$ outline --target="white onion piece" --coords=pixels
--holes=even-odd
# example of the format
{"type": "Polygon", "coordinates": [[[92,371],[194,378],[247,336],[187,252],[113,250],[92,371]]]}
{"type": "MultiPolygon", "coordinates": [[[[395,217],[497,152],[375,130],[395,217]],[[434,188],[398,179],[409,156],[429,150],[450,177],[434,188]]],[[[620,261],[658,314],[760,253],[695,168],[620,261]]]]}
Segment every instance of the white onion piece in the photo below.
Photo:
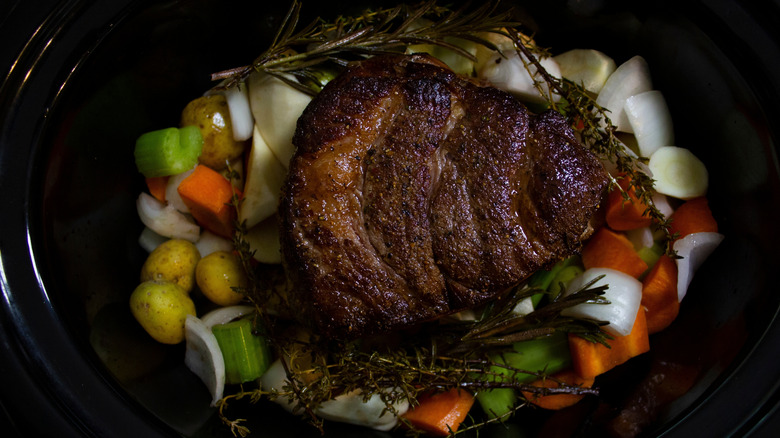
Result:
{"type": "Polygon", "coordinates": [[[251,313],[255,311],[255,308],[251,306],[241,305],[237,305],[233,306],[230,306],[218,308],[209,312],[201,317],[200,319],[205,326],[210,330],[214,326],[228,323],[240,317],[251,313]]]}
{"type": "Polygon", "coordinates": [[[636,138],[640,155],[644,157],[650,157],[659,147],[674,145],[674,138],[672,117],[662,93],[656,90],[652,90],[634,95],[625,100],[624,111],[636,138]]]}
{"type": "Polygon", "coordinates": [[[148,252],[152,253],[151,252],[161,244],[169,239],[166,237],[160,235],[152,230],[148,227],[144,227],[139,237],[139,245],[148,252]]]}
{"type": "Polygon", "coordinates": [[[724,238],[722,234],[715,232],[699,232],[689,234],[674,242],[673,248],[681,258],[676,259],[678,274],[677,291],[678,289],[678,300],[682,301],[692,280],[694,274],[705,260],[711,254],[724,238]]]}
{"type": "Polygon", "coordinates": [[[656,192],[653,194],[652,199],[653,203],[662,215],[667,218],[670,217],[674,210],[669,201],[667,196],[656,192]]]}
{"type": "MultiPolygon", "coordinates": [[[[276,359],[260,378],[261,386],[264,391],[270,391],[275,390],[281,392],[287,383],[287,376],[286,371],[281,359],[276,359]]],[[[282,407],[287,411],[291,413],[296,413],[295,403],[291,401],[290,397],[285,395],[279,395],[272,400],[282,407]]],[[[299,408],[297,412],[301,412],[299,408]]]]}
{"type": "Polygon", "coordinates": [[[246,182],[243,191],[244,199],[239,209],[238,218],[240,222],[246,222],[246,226],[251,228],[276,212],[282,185],[287,173],[286,169],[276,157],[265,141],[257,126],[254,128],[253,140],[247,164],[246,182]]]}
{"type": "Polygon", "coordinates": [[[183,213],[189,213],[189,210],[178,192],[178,187],[180,183],[194,172],[195,168],[194,168],[179,174],[170,176],[166,186],[165,199],[167,203],[183,213]]]}
{"type": "Polygon", "coordinates": [[[236,141],[245,141],[252,137],[254,125],[254,120],[250,106],[248,87],[243,81],[234,86],[229,88],[223,92],[227,102],[230,115],[233,132],[233,136],[236,141]]]}
{"type": "Polygon", "coordinates": [[[259,131],[267,145],[285,169],[289,166],[289,162],[294,154],[295,149],[292,142],[298,119],[313,97],[300,91],[274,76],[257,73],[250,76],[248,84],[251,110],[255,120],[255,128],[259,131]]]}
{"type": "Polygon", "coordinates": [[[527,297],[522,300],[518,302],[512,311],[516,314],[522,316],[529,314],[534,311],[533,301],[531,297],[527,297]]]}
{"type": "Polygon", "coordinates": [[[691,152],[687,149],[673,146],[664,146],[655,151],[650,158],[648,166],[655,181],[654,189],[659,193],[673,197],[686,200],[705,195],[708,187],[708,172],[704,164],[691,152]]]}
{"type": "Polygon", "coordinates": [[[611,302],[608,304],[583,303],[564,309],[561,314],[567,316],[592,319],[609,322],[603,329],[614,336],[625,336],[631,332],[638,312],[641,301],[642,284],[638,280],[627,274],[616,270],[605,268],[591,268],[572,279],[567,288],[567,294],[573,293],[601,275],[605,276],[590,287],[608,284],[603,298],[611,302]]]}
{"type": "MultiPolygon", "coordinates": [[[[485,64],[482,70],[478,72],[478,77],[487,80],[495,87],[508,92],[525,101],[530,102],[542,103],[546,102],[545,96],[550,94],[549,87],[538,72],[537,68],[529,62],[527,58],[522,57],[515,51],[508,51],[505,58],[499,53],[494,54],[485,64]],[[541,91],[535,86],[535,82],[539,82],[541,86],[541,91]],[[527,68],[524,63],[529,63],[527,68]]],[[[551,75],[557,78],[561,77],[559,66],[552,58],[538,59],[543,68],[551,75]]],[[[555,101],[559,100],[561,96],[553,95],[555,101]]]]}
{"type": "Polygon", "coordinates": [[[626,236],[633,245],[637,251],[643,248],[650,248],[655,244],[654,234],[653,230],[649,227],[642,227],[637,229],[629,230],[625,231],[626,236]]]}
{"type": "Polygon", "coordinates": [[[234,248],[232,241],[206,230],[204,230],[201,235],[199,240],[195,244],[202,258],[214,252],[221,251],[232,251],[234,248]]]}
{"type": "Polygon", "coordinates": [[[223,397],[225,381],[225,371],[224,360],[216,338],[210,329],[200,319],[188,314],[185,321],[185,338],[186,342],[185,359],[185,365],[204,382],[212,396],[211,406],[216,406],[217,401],[223,397]]]}
{"type": "MultiPolygon", "coordinates": [[[[388,431],[397,425],[398,419],[396,414],[389,411],[380,394],[374,394],[366,401],[360,391],[353,391],[338,396],[325,402],[315,409],[315,414],[323,419],[362,426],[382,431],[388,431]]],[[[405,413],[409,407],[408,401],[393,403],[393,407],[399,415],[405,413]]]]}
{"type": "Polygon", "coordinates": [[[632,133],[631,126],[624,110],[626,100],[633,95],[652,90],[652,84],[648,64],[642,56],[635,56],[622,64],[610,75],[596,99],[596,103],[609,111],[607,115],[618,131],[632,133]]]}
{"type": "Polygon", "coordinates": [[[137,200],[137,209],[139,217],[143,224],[158,234],[170,238],[177,238],[195,242],[199,239],[200,231],[200,227],[193,221],[170,205],[165,205],[147,193],[142,192],[137,200]]]}
{"type": "Polygon", "coordinates": [[[452,320],[463,321],[476,321],[477,317],[473,309],[467,309],[451,314],[443,320],[444,322],[448,318],[452,320]]]}
{"type": "MultiPolygon", "coordinates": [[[[367,402],[363,402],[363,396],[359,393],[355,391],[340,395],[331,400],[325,402],[314,410],[315,414],[324,419],[369,427],[377,430],[386,431],[391,429],[396,425],[398,420],[395,414],[386,411],[387,407],[378,394],[371,396],[367,402]]],[[[263,390],[269,391],[274,390],[281,391],[287,383],[287,376],[281,359],[277,359],[263,375],[260,379],[263,390]]],[[[287,396],[278,396],[273,400],[290,413],[300,413],[300,409],[295,410],[295,403],[287,396]]],[[[405,413],[408,409],[409,405],[406,400],[393,405],[399,415],[405,413]]]]}
{"type": "Polygon", "coordinates": [[[613,59],[602,52],[590,49],[573,49],[556,56],[552,58],[558,63],[562,77],[581,85],[588,91],[597,94],[601,91],[607,79],[616,69],[616,65],[613,59]]]}

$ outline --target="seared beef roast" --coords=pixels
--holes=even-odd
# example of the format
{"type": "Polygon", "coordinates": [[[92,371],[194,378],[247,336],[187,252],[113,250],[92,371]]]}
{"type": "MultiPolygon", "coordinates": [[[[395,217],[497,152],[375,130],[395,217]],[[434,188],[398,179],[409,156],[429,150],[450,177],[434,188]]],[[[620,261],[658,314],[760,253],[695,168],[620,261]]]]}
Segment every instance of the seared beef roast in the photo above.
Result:
{"type": "Polygon", "coordinates": [[[430,57],[429,56],[379,56],[353,65],[323,89],[301,115],[293,141],[297,148],[284,189],[280,208],[283,258],[293,285],[293,297],[302,317],[327,337],[349,338],[401,328],[483,303],[522,281],[534,272],[578,251],[590,219],[602,199],[609,181],[600,162],[576,140],[563,118],[552,110],[534,117],[512,96],[494,88],[480,86],[460,77],[430,57]]]}

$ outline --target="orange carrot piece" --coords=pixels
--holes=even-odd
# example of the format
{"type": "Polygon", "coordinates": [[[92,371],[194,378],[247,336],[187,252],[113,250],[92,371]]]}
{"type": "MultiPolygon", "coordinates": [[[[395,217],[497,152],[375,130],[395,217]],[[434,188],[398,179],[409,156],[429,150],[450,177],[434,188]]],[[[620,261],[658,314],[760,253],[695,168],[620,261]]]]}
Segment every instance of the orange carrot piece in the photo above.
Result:
{"type": "Polygon", "coordinates": [[[583,264],[586,269],[597,267],[614,269],[620,271],[637,278],[646,271],[648,267],[646,262],[642,260],[635,250],[632,243],[622,234],[612,231],[606,227],[602,227],[592,236],[583,249],[581,256],[583,264]]]}
{"type": "Polygon", "coordinates": [[[607,198],[605,218],[608,226],[614,230],[622,231],[640,228],[650,225],[652,221],[650,217],[644,214],[648,206],[642,202],[637,198],[634,188],[629,186],[631,181],[627,178],[622,178],[617,182],[622,190],[616,187],[609,193],[607,198]],[[624,199],[622,191],[626,192],[630,199],[624,199]]]}
{"type": "Polygon", "coordinates": [[[679,304],[677,288],[677,266],[673,259],[664,253],[659,259],[643,280],[643,284],[641,305],[646,309],[647,329],[649,334],[657,333],[669,326],[679,313],[679,304]]]}
{"type": "MultiPolygon", "coordinates": [[[[534,393],[523,391],[525,398],[540,408],[551,410],[559,410],[574,405],[582,399],[585,395],[569,394],[559,394],[541,395],[534,393]]],[[[571,369],[568,369],[563,371],[556,373],[547,379],[540,379],[530,384],[534,386],[549,388],[557,388],[560,386],[559,381],[569,385],[577,385],[588,388],[592,387],[595,381],[595,377],[583,378],[571,369]]]]}
{"type": "Polygon", "coordinates": [[[687,201],[678,207],[671,215],[670,231],[673,235],[677,233],[677,238],[681,238],[689,234],[700,232],[718,232],[718,226],[709,207],[707,197],[699,197],[687,201]]]}
{"type": "Polygon", "coordinates": [[[609,348],[601,344],[588,341],[573,334],[569,334],[569,345],[573,364],[573,368],[576,373],[584,378],[593,378],[608,371],[634,357],[649,351],[650,345],[645,312],[644,308],[640,307],[634,326],[628,335],[608,340],[609,348]]]}
{"type": "Polygon", "coordinates": [[[166,200],[166,189],[169,177],[167,176],[163,176],[159,177],[146,177],[146,183],[151,195],[159,201],[164,203],[166,200]]]}
{"type": "Polygon", "coordinates": [[[178,191],[183,201],[196,221],[206,229],[224,237],[231,238],[234,229],[235,209],[229,205],[234,191],[228,179],[205,165],[198,165],[192,174],[183,180],[178,187],[178,191]]]}
{"type": "Polygon", "coordinates": [[[467,415],[473,404],[475,399],[473,395],[467,391],[455,388],[444,392],[420,397],[418,405],[406,412],[403,416],[412,426],[434,436],[447,436],[451,431],[456,431],[467,415]]]}

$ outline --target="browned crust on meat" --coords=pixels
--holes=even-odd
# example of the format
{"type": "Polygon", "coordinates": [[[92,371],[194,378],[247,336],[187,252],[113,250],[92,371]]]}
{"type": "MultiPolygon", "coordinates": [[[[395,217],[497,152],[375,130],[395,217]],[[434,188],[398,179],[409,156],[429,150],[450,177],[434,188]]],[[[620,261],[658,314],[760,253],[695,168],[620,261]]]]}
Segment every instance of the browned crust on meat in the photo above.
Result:
{"type": "Polygon", "coordinates": [[[300,118],[294,139],[298,151],[292,159],[280,206],[283,258],[293,285],[293,299],[305,319],[327,337],[351,337],[393,330],[486,302],[539,269],[580,250],[580,240],[608,185],[602,165],[576,141],[562,117],[552,111],[534,117],[509,94],[463,80],[431,58],[420,56],[376,57],[350,67],[315,98],[300,118]]]}

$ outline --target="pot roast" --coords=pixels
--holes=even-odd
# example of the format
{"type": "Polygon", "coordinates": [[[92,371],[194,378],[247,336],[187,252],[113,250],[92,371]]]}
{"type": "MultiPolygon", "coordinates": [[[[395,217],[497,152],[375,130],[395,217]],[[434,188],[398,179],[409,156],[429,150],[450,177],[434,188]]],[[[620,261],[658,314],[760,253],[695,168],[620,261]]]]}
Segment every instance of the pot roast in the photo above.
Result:
{"type": "Polygon", "coordinates": [[[580,251],[582,239],[590,232],[589,224],[609,184],[601,162],[577,141],[563,117],[551,110],[534,116],[510,94],[459,77],[441,63],[425,55],[376,57],[354,64],[325,87],[300,116],[293,141],[297,149],[283,190],[280,210],[283,260],[293,285],[292,300],[301,317],[325,337],[348,338],[391,331],[479,305],[518,284],[535,271],[580,251]]]}

